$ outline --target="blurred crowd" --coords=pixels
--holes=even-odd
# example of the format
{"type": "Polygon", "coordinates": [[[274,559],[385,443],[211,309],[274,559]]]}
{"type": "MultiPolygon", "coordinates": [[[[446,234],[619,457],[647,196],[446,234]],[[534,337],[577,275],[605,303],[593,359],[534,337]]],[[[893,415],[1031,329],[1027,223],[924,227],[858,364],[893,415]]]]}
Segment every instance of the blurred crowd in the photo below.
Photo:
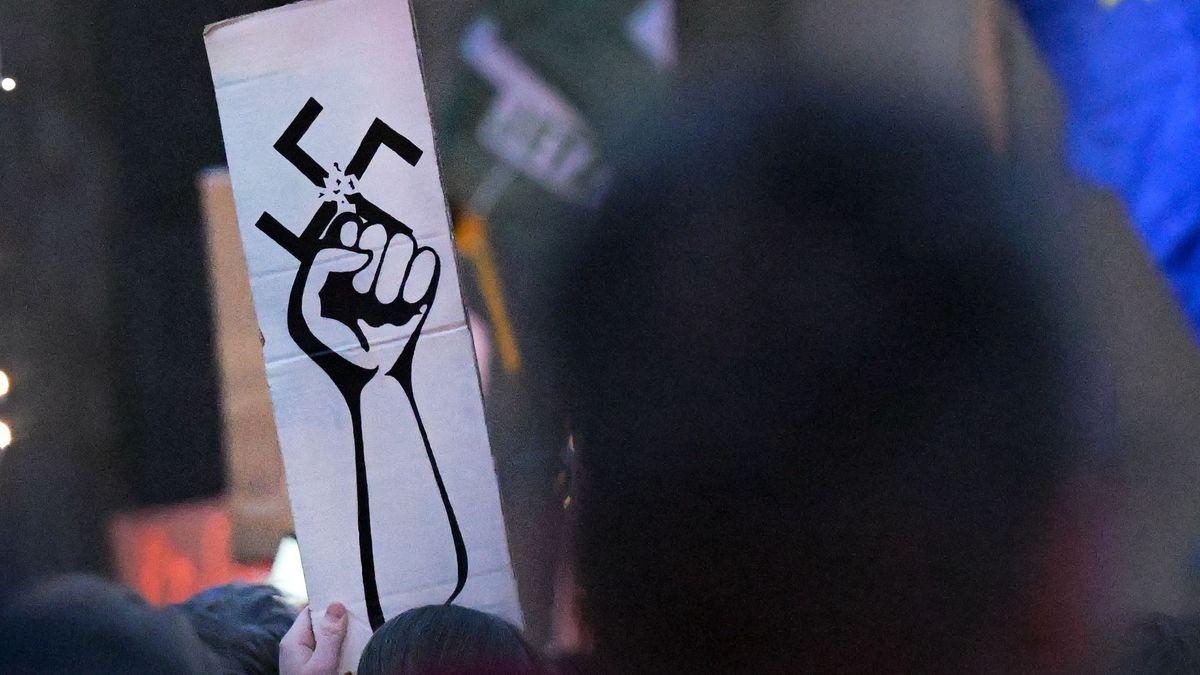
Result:
{"type": "MultiPolygon", "coordinates": [[[[848,91],[783,58],[764,58],[749,35],[779,19],[773,10],[741,9],[708,43],[696,26],[719,26],[717,3],[623,2],[496,2],[470,24],[460,43],[462,65],[437,120],[461,252],[471,262],[467,298],[490,343],[489,420],[507,516],[531,525],[512,537],[514,565],[524,594],[542,592],[526,579],[561,576],[569,591],[522,599],[545,615],[555,601],[577,631],[571,640],[532,640],[499,618],[454,605],[418,607],[393,618],[375,633],[357,665],[362,674],[547,673],[1200,673],[1200,617],[1110,615],[1107,570],[1095,562],[1105,540],[1112,444],[1099,420],[1113,416],[1088,332],[1062,275],[1072,251],[1056,234],[1053,185],[1042,169],[1005,154],[989,135],[862,90],[848,91]],[[705,49],[680,47],[676,33],[705,49]]],[[[344,605],[296,609],[267,586],[223,585],[174,606],[152,607],[121,587],[88,576],[50,579],[7,598],[0,610],[0,673],[337,673],[348,620],[344,605]]],[[[1200,137],[1198,90],[1173,99],[1105,79],[1138,77],[1136,60],[1107,58],[1108,24],[1090,14],[1136,4],[1170,11],[1174,3],[1029,0],[1017,3],[1059,76],[1070,113],[1070,143],[1081,172],[1119,193],[1182,301],[1193,313],[1188,227],[1198,227],[1200,159],[1176,157],[1174,139],[1200,137]]],[[[1200,83],[1200,34],[1163,33],[1193,40],[1192,62],[1171,71],[1186,87],[1200,83]]],[[[1164,87],[1161,69],[1141,82],[1164,87]]]]}

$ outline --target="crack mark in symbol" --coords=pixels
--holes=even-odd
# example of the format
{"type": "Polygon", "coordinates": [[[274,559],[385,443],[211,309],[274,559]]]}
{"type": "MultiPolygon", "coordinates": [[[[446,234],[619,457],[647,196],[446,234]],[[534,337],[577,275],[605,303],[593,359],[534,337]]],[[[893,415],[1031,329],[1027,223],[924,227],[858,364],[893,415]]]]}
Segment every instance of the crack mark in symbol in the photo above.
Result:
{"type": "Polygon", "coordinates": [[[288,331],[297,345],[325,372],[341,394],[350,413],[354,435],[359,549],[365,602],[371,627],[377,630],[384,622],[375,572],[369,494],[365,462],[362,398],[367,383],[380,376],[396,379],[407,396],[444,509],[456,557],[457,583],[446,603],[452,602],[462,590],[469,574],[466,546],[414,396],[412,366],[417,343],[434,302],[440,276],[440,259],[434,249],[418,245],[411,228],[367,199],[357,188],[379,149],[387,147],[413,168],[421,160],[424,151],[379,119],[374,119],[344,171],[336,162],[331,172],[300,147],[300,142],[324,108],[311,97],[272,147],[319,189],[320,206],[298,236],[264,211],[255,226],[300,262],[286,309],[288,331]],[[401,331],[402,350],[372,348],[381,342],[379,330],[401,331]],[[336,351],[352,335],[362,349],[336,351]]]}
{"type": "Polygon", "coordinates": [[[334,162],[331,170],[327,172],[327,176],[323,180],[323,190],[318,192],[318,199],[325,200],[335,199],[340,206],[349,205],[348,197],[358,192],[354,180],[341,169],[338,162],[334,162]]]}

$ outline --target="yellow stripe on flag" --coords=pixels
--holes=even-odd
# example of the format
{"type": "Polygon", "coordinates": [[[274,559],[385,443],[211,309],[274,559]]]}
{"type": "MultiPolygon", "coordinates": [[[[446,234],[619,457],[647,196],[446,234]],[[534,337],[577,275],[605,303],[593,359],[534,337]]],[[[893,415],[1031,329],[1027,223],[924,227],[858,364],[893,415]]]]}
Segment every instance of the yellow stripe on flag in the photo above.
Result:
{"type": "Polygon", "coordinates": [[[506,372],[513,375],[521,370],[521,356],[506,305],[500,279],[487,235],[487,224],[483,217],[473,212],[466,211],[461,214],[455,233],[455,239],[458,249],[474,266],[490,323],[492,327],[500,360],[506,372]]]}

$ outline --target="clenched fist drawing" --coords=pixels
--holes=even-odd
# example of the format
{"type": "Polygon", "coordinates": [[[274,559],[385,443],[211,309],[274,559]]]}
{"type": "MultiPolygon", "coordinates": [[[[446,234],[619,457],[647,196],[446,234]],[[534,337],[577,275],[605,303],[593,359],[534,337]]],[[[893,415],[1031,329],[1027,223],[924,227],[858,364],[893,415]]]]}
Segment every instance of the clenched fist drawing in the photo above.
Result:
{"type": "Polygon", "coordinates": [[[434,249],[418,246],[412,234],[378,222],[369,223],[354,213],[342,213],[330,224],[330,230],[307,266],[302,264],[295,281],[289,308],[289,329],[293,337],[313,346],[328,374],[336,381],[346,380],[338,387],[359,388],[378,372],[391,376],[411,387],[411,356],[435,297],[440,274],[440,261],[434,249]],[[333,360],[343,361],[345,367],[333,367],[333,360]],[[402,350],[394,349],[399,341],[404,341],[402,350]]]}

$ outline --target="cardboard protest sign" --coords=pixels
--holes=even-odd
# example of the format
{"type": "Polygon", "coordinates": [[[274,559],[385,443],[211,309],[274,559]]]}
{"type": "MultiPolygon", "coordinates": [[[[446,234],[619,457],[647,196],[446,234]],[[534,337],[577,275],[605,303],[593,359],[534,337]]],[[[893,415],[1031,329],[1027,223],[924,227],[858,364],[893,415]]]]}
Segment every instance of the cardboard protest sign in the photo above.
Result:
{"type": "Polygon", "coordinates": [[[284,475],[265,374],[262,351],[228,173],[220,168],[203,171],[198,182],[206,233],[213,320],[213,342],[220,383],[220,399],[227,478],[227,508],[232,527],[234,558],[241,562],[255,562],[274,558],[281,538],[293,529],[284,480],[284,475]]]}
{"type": "Polygon", "coordinates": [[[451,600],[520,622],[493,464],[489,450],[471,338],[460,294],[457,269],[409,5],[397,0],[310,0],[209,26],[205,33],[256,312],[264,340],[266,367],[312,607],[322,610],[334,599],[347,603],[353,619],[343,662],[353,665],[372,628],[407,608],[451,600]]]}

